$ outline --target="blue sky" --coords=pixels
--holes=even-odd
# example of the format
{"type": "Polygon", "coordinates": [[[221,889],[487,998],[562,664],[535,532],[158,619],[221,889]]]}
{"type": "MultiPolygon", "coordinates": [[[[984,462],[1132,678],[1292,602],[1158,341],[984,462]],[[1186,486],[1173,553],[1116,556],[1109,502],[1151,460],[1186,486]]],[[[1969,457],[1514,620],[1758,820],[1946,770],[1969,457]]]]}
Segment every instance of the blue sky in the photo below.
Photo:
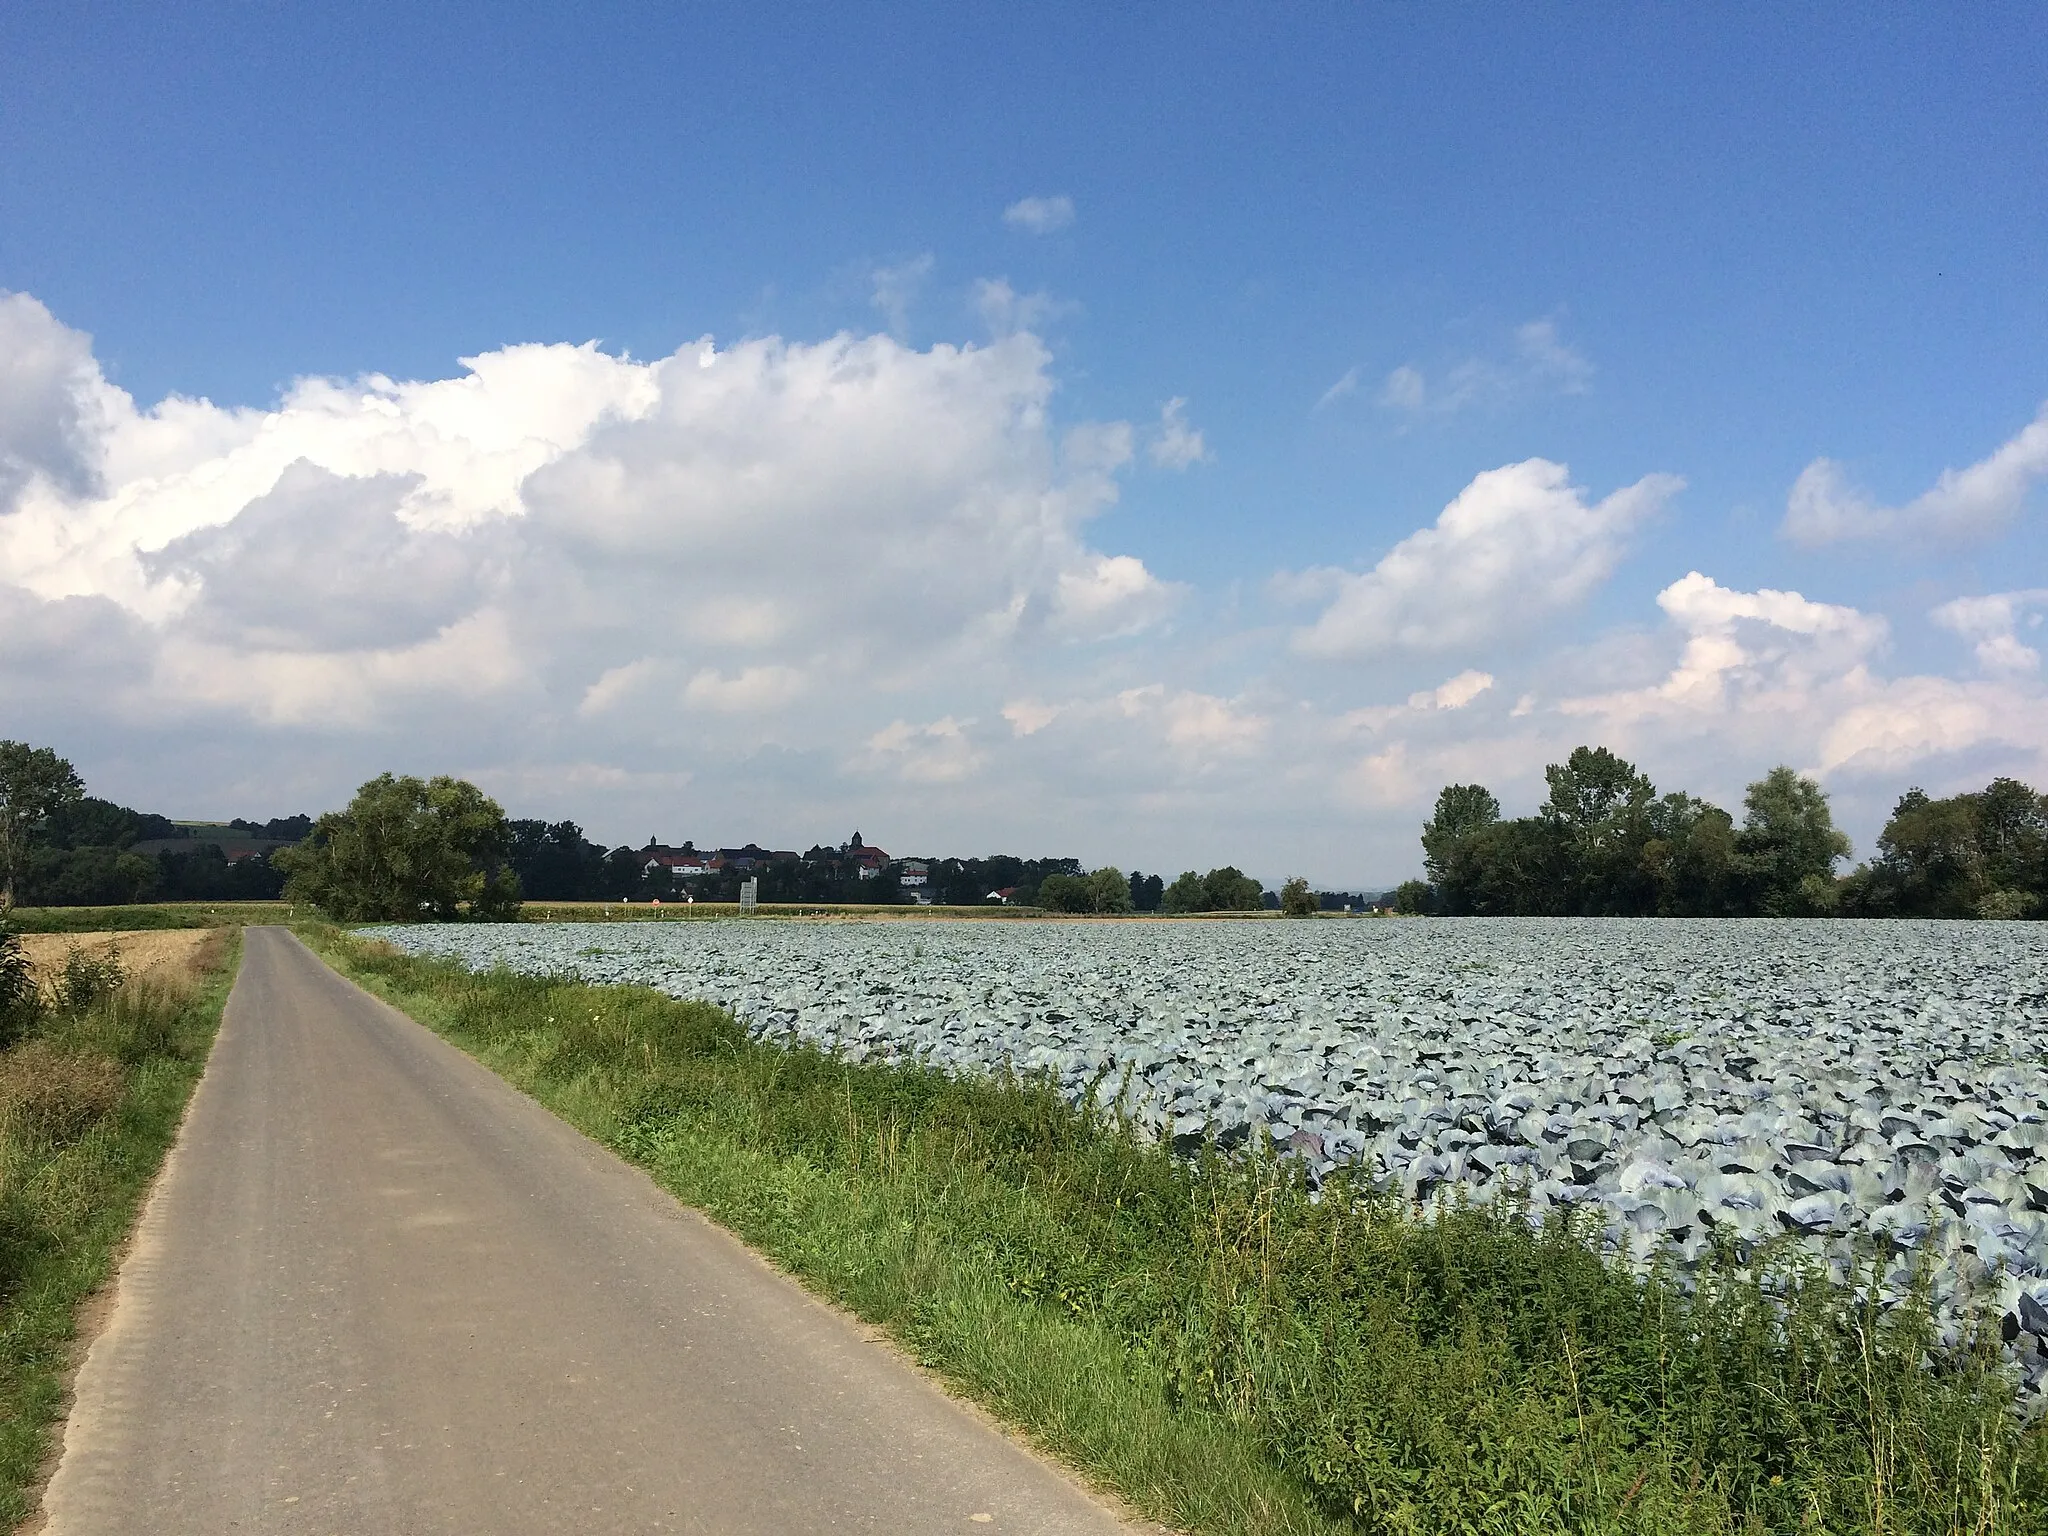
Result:
{"type": "MultiPolygon", "coordinates": [[[[1666,781],[1727,798],[1780,758],[1824,776],[1863,852],[1896,791],[2043,770],[2037,667],[2017,656],[2041,610],[2045,450],[2024,435],[2048,398],[2048,22],[2038,7],[1493,10],[1004,7],[742,8],[182,7],[15,7],[0,15],[0,290],[15,293],[16,384],[0,383],[0,434],[21,506],[0,516],[0,582],[20,589],[20,635],[84,625],[150,662],[103,685],[183,707],[96,709],[21,680],[43,654],[20,640],[0,718],[63,745],[107,791],[193,813],[316,809],[386,764],[471,771],[517,809],[572,814],[604,834],[841,836],[847,815],[913,846],[1046,848],[1147,867],[1229,857],[1260,872],[1363,882],[1405,875],[1435,781],[1485,771],[1512,804],[1574,730],[1611,735],[1666,781]],[[841,614],[874,633],[838,659],[785,624],[744,657],[693,638],[630,637],[571,624],[527,645],[502,714],[454,728],[362,679],[405,673],[398,631],[301,634],[207,615],[208,593],[244,581],[262,492],[266,565],[363,560],[410,587],[415,558],[475,573],[573,557],[533,537],[510,555],[464,524],[430,555],[376,539],[433,532],[420,504],[336,507],[310,479],[247,481],[169,512],[128,512],[171,471],[114,446],[63,458],[37,421],[74,446],[105,413],[51,414],[48,391],[123,390],[146,419],[168,395],[276,414],[299,379],[454,380],[468,358],[522,343],[586,343],[650,364],[687,348],[884,336],[913,396],[940,352],[1026,335],[1039,349],[987,397],[998,414],[1042,393],[1044,418],[949,463],[802,514],[860,524],[845,578],[903,583],[903,610],[841,614]],[[1363,631],[1316,627],[1338,571],[1361,577],[1488,472],[1537,460],[1566,465],[1589,505],[1652,474],[1683,479],[1576,548],[1588,558],[1517,622],[1384,648],[1363,637],[1390,620],[1388,576],[1363,594],[1363,631]],[[934,519],[1075,480],[1075,468],[1017,468],[1082,425],[1126,423],[1130,442],[1041,550],[982,528],[970,589],[1070,616],[987,649],[988,607],[936,601],[931,527],[871,510],[930,495],[934,519]],[[1818,632],[1727,604],[1682,621],[1657,596],[1694,570],[1728,593],[1780,591],[1881,624],[1822,661],[1771,640],[1818,632]],[[1987,502],[1788,526],[1793,490],[1818,459],[1838,464],[1828,506],[1896,509],[2010,444],[1987,502]],[[1686,642],[1763,625],[1709,708],[1612,701],[1671,682],[1686,642]],[[1437,708],[1420,736],[1376,715],[1468,671],[1494,680],[1479,704],[1437,708]],[[644,667],[629,727],[599,723],[600,659],[644,667]],[[1057,594],[1110,558],[1142,562],[1088,599],[1092,631],[1057,594]],[[750,671],[784,681],[693,725],[689,710],[750,671]],[[1020,700],[1065,711],[1064,750],[1002,712],[1020,700]],[[18,361],[88,335],[93,378],[18,361]],[[190,684],[194,669],[247,669],[246,699],[190,684]],[[905,676],[902,648],[952,658],[905,676]],[[312,704],[346,673],[354,706],[312,704]]],[[[1507,540],[1438,555],[1492,570],[1444,599],[1512,610],[1558,573],[1540,499],[1507,540]]],[[[687,606],[693,574],[797,592],[784,543],[714,556],[653,526],[639,566],[687,606]]],[[[785,453],[829,482],[863,429],[813,442],[814,411],[745,447],[756,477],[785,453]]],[[[315,432],[303,461],[362,490],[374,476],[440,473],[389,452],[360,461],[315,432]]],[[[701,420],[663,450],[663,484],[710,453],[701,420]]],[[[233,446],[182,420],[178,475],[233,446]]],[[[608,401],[553,452],[591,453],[608,401]]],[[[518,498],[493,503],[505,524],[542,525],[518,498]]]]}

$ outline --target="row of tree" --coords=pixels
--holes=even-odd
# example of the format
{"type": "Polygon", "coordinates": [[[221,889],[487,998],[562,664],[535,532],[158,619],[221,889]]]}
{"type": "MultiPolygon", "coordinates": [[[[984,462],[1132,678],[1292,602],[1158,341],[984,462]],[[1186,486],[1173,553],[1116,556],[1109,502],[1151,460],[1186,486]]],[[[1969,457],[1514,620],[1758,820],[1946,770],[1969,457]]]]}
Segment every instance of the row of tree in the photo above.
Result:
{"type": "Polygon", "coordinates": [[[50,749],[0,740],[0,902],[50,906],[109,905],[158,900],[268,900],[280,895],[285,877],[264,852],[230,861],[222,840],[286,843],[310,831],[311,818],[300,816],[259,824],[239,820],[228,825],[225,834],[176,823],[160,815],[136,811],[87,794],[74,766],[50,749]]]}
{"type": "MultiPolygon", "coordinates": [[[[1849,849],[1818,783],[1781,765],[1747,787],[1740,826],[1726,810],[1682,791],[1660,794],[1647,776],[1606,748],[1581,747],[1544,771],[1549,794],[1534,815],[1509,820],[1484,785],[1446,785],[1422,834],[1428,880],[1407,882],[1395,896],[1400,910],[1458,915],[1813,915],[2013,918],[2048,915],[2048,797],[2010,777],[1943,800],[1912,789],[1898,803],[1869,862],[1837,877],[1849,849]]],[[[245,840],[298,843],[230,863],[204,832],[88,796],[72,766],[50,750],[0,741],[0,904],[92,905],[155,899],[301,899],[352,919],[511,915],[521,900],[609,899],[675,894],[667,874],[650,876],[641,852],[593,845],[573,822],[509,821],[497,804],[465,780],[382,776],[364,785],[343,812],[230,825],[245,840]]],[[[931,862],[927,888],[938,902],[977,906],[999,891],[1016,903],[1078,913],[1250,911],[1269,906],[1304,914],[1350,900],[1291,880],[1278,897],[1232,866],[1175,878],[1082,867],[1078,860],[997,857],[931,862]]],[[[753,872],[763,901],[892,903],[905,898],[894,872],[863,878],[858,858],[821,847],[805,857],[764,863],[753,872]]],[[[742,874],[731,870],[698,892],[707,899],[735,899],[742,874]]]]}
{"type": "Polygon", "coordinates": [[[1815,781],[1781,765],[1747,787],[1740,826],[1728,811],[1682,791],[1660,795],[1648,777],[1606,748],[1581,747],[1545,770],[1548,797],[1532,816],[1507,819],[1492,792],[1477,784],[1445,786],[1421,835],[1428,881],[1410,881],[1395,893],[1399,910],[1453,915],[1896,916],[2022,917],[2048,911],[2048,799],[2016,780],[1998,779],[1984,791],[1936,801],[1915,789],[1903,797],[1880,838],[1877,856],[1845,877],[1835,873],[1850,844],[1833,823],[1827,795],[1815,781]]]}

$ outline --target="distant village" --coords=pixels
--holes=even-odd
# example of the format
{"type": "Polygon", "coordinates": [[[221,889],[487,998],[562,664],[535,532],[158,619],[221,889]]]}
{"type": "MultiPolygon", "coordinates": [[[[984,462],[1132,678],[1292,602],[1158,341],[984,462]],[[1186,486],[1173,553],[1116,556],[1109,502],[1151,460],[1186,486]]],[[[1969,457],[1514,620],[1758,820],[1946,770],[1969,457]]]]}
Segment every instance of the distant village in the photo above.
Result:
{"type": "MultiPolygon", "coordinates": [[[[723,877],[758,878],[768,873],[811,870],[831,879],[880,882],[877,889],[901,893],[899,900],[931,905],[934,899],[930,860],[913,858],[895,860],[881,847],[865,843],[857,831],[847,843],[835,848],[816,846],[801,855],[793,850],[769,850],[751,842],[741,847],[699,850],[691,840],[676,848],[651,840],[640,852],[643,880],[658,882],[665,878],[690,899],[703,882],[719,883],[723,877]]],[[[995,904],[1007,904],[1016,897],[1018,886],[990,888],[979,899],[995,904]]]]}

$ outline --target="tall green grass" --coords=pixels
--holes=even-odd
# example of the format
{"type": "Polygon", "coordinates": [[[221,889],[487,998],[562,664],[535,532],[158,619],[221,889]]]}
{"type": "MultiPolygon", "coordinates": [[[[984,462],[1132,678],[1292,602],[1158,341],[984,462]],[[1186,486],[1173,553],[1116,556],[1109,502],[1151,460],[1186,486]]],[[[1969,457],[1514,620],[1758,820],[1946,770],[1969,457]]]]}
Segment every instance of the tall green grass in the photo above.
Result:
{"type": "Polygon", "coordinates": [[[127,982],[96,966],[77,966],[26,1017],[13,1013],[0,1061],[0,1529],[10,1529],[27,1515],[37,1476],[50,1449],[72,1358],[77,1307],[107,1280],[143,1193],[175,1136],[186,1103],[203,1067],[227,993],[238,935],[226,932],[205,944],[188,979],[127,982]]]}
{"type": "Polygon", "coordinates": [[[2048,1530],[2048,1437],[2022,1428],[1992,1337],[1942,1352],[1924,1305],[1881,1315],[1870,1297],[1784,1263],[1724,1268],[1693,1291],[1616,1268],[1568,1224],[1534,1229],[1512,1210],[1459,1208],[1429,1220],[1367,1190],[1334,1185],[1315,1198],[1288,1166],[1211,1157],[1189,1163],[1072,1109],[1042,1083],[962,1080],[922,1069],[849,1065],[815,1052],[754,1044],[726,1013],[648,991],[462,971],[326,931],[312,935],[339,965],[652,1173],[815,1288],[886,1328],[924,1360],[1155,1519],[1198,1532],[1577,1533],[2021,1533],[2048,1530]]]}

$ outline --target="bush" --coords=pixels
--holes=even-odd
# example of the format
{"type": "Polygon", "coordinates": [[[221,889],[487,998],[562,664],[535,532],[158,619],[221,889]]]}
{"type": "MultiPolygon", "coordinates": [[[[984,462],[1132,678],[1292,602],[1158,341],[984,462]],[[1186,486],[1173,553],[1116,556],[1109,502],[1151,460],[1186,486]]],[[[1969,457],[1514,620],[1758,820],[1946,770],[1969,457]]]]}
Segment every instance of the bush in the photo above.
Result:
{"type": "Polygon", "coordinates": [[[123,986],[125,972],[114,945],[111,940],[97,956],[87,955],[74,944],[68,949],[64,965],[55,987],[57,1006],[64,1011],[76,1014],[85,1012],[101,999],[111,996],[123,986]]]}
{"type": "Polygon", "coordinates": [[[1284,885],[1280,894],[1280,911],[1287,917],[1307,917],[1316,915],[1319,905],[1305,878],[1297,876],[1289,879],[1284,885]]]}

